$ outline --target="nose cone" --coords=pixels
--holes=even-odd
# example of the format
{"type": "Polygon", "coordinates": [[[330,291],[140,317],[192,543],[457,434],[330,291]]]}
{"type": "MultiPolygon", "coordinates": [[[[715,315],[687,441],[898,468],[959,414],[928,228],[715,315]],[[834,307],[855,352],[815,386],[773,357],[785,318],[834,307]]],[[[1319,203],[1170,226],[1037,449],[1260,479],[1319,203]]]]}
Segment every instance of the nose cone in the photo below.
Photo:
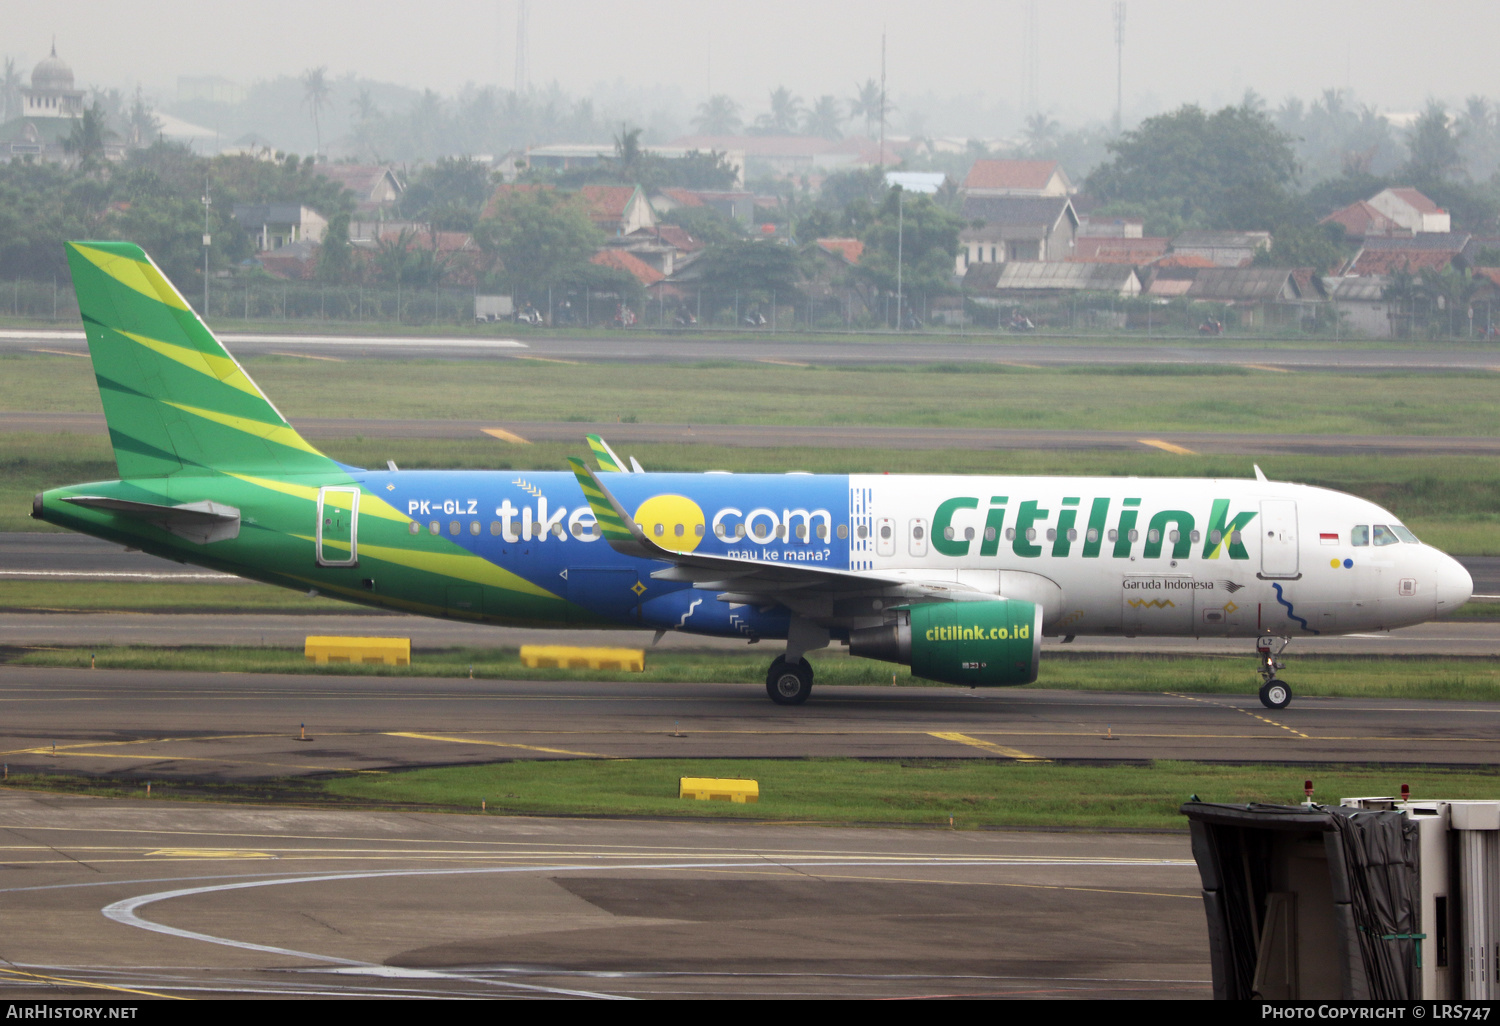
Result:
{"type": "Polygon", "coordinates": [[[1461,564],[1451,557],[1439,554],[1436,570],[1436,612],[1439,616],[1452,613],[1469,601],[1473,592],[1473,581],[1471,575],[1461,564]]]}

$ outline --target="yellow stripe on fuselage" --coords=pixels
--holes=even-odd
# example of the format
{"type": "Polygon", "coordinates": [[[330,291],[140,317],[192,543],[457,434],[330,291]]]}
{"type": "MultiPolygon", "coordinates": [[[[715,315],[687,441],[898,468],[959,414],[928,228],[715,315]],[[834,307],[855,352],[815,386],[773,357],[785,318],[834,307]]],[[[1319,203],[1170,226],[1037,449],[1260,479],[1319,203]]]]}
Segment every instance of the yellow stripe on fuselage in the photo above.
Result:
{"type": "MultiPolygon", "coordinates": [[[[227,475],[253,485],[296,497],[315,503],[318,499],[320,487],[304,485],[227,471],[227,475]]],[[[411,523],[411,518],[401,513],[373,493],[362,491],[360,502],[360,516],[372,516],[405,524],[411,523]]],[[[352,480],[330,482],[332,486],[352,486],[352,480]]]]}

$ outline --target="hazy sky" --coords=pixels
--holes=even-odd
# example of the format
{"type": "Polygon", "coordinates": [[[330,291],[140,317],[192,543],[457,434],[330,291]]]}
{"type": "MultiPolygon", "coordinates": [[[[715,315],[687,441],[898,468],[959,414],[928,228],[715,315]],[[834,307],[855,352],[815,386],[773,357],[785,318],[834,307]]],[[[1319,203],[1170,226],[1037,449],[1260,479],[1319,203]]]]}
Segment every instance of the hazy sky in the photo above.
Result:
{"type": "MultiPolygon", "coordinates": [[[[711,90],[732,94],[755,114],[769,89],[783,83],[804,97],[852,94],[854,83],[878,74],[882,28],[888,36],[888,76],[892,95],[974,95],[1020,107],[1025,0],[666,0],[634,5],[606,0],[530,0],[529,62],[533,84],[556,81],[571,92],[588,92],[613,81],[678,89],[693,103],[711,90]]],[[[177,76],[217,73],[244,84],[325,64],[335,76],[350,73],[451,93],[468,82],[509,86],[513,80],[517,0],[427,0],[414,4],[344,0],[153,0],[149,7],[98,0],[6,3],[3,54],[19,58],[26,75],[56,37],[59,55],[73,65],[80,84],[131,87],[138,82],[165,101],[173,98],[177,76]]],[[[1127,0],[1124,85],[1126,112],[1160,110],[1183,102],[1224,103],[1253,88],[1275,103],[1292,93],[1309,100],[1325,87],[1347,87],[1384,110],[1410,111],[1432,95],[1454,103],[1475,92],[1500,98],[1500,70],[1493,53],[1500,34],[1500,2],[1455,0],[1440,5],[1374,0],[1357,3],[1316,0],[1127,0]]],[[[1067,123],[1112,115],[1115,98],[1114,34],[1110,0],[1046,0],[1036,3],[1041,107],[1067,123]]]]}

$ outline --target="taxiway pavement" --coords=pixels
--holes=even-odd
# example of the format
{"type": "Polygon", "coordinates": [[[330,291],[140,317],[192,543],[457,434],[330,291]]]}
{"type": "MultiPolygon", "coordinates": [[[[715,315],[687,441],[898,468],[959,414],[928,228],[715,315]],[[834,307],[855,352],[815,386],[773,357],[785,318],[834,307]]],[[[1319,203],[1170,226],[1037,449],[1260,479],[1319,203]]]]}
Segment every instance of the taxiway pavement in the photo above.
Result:
{"type": "MultiPolygon", "coordinates": [[[[526,442],[569,442],[581,445],[586,434],[602,434],[615,446],[647,444],[693,444],[734,447],[800,447],[906,450],[982,450],[1143,452],[1168,446],[1194,454],[1261,456],[1272,455],[1475,455],[1500,456],[1500,438],[1479,436],[1339,435],[1196,432],[1146,432],[980,428],[929,428],[882,425],[835,426],[641,423],[630,424],[607,422],[341,418],[296,418],[296,427],[310,440],[321,441],[349,438],[455,439],[484,438],[493,430],[526,442]]],[[[13,411],[0,413],[0,432],[107,435],[102,413],[13,411]]]]}
{"type": "Polygon", "coordinates": [[[1208,998],[1212,993],[1200,885],[1185,835],[854,829],[759,823],[618,821],[316,810],[82,798],[0,790],[0,901],[7,927],[0,941],[0,996],[14,1000],[226,997],[491,998],[843,997],[1208,998]]]}
{"type": "Polygon", "coordinates": [[[1242,762],[1357,762],[1491,766],[1500,761],[1500,703],[1300,697],[1276,713],[1262,707],[1255,696],[941,687],[817,687],[806,706],[775,707],[756,684],[666,684],[635,681],[563,682],[32,668],[0,666],[0,757],[11,769],[160,778],[245,780],[516,759],[666,758],[963,758],[1112,761],[1166,759],[1242,762]]]}
{"type": "MultiPolygon", "coordinates": [[[[1418,372],[1485,371],[1500,365],[1493,346],[1481,343],[1434,346],[1339,344],[1326,340],[1294,344],[1225,339],[1210,342],[1175,337],[1146,342],[981,335],[892,336],[888,340],[857,336],[776,334],[765,330],[727,333],[709,336],[634,334],[586,337],[517,334],[453,337],[309,334],[223,334],[220,339],[236,355],[293,353],[349,358],[503,359],[524,356],[594,362],[662,363],[716,359],[787,362],[821,366],[936,363],[1017,363],[1040,366],[1121,365],[1245,365],[1352,373],[1401,371],[1418,372]]],[[[0,329],[0,352],[48,351],[85,355],[86,345],[81,329],[0,329]]]]}

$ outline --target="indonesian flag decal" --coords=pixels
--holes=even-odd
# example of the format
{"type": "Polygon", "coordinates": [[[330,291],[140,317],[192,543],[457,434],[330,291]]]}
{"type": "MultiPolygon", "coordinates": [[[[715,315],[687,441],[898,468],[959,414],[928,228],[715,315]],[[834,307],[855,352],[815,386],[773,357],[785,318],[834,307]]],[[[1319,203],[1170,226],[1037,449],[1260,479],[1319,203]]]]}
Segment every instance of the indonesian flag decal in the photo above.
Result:
{"type": "Polygon", "coordinates": [[[1320,533],[1320,543],[1326,545],[1337,545],[1339,542],[1339,533],[1320,533]]]}

